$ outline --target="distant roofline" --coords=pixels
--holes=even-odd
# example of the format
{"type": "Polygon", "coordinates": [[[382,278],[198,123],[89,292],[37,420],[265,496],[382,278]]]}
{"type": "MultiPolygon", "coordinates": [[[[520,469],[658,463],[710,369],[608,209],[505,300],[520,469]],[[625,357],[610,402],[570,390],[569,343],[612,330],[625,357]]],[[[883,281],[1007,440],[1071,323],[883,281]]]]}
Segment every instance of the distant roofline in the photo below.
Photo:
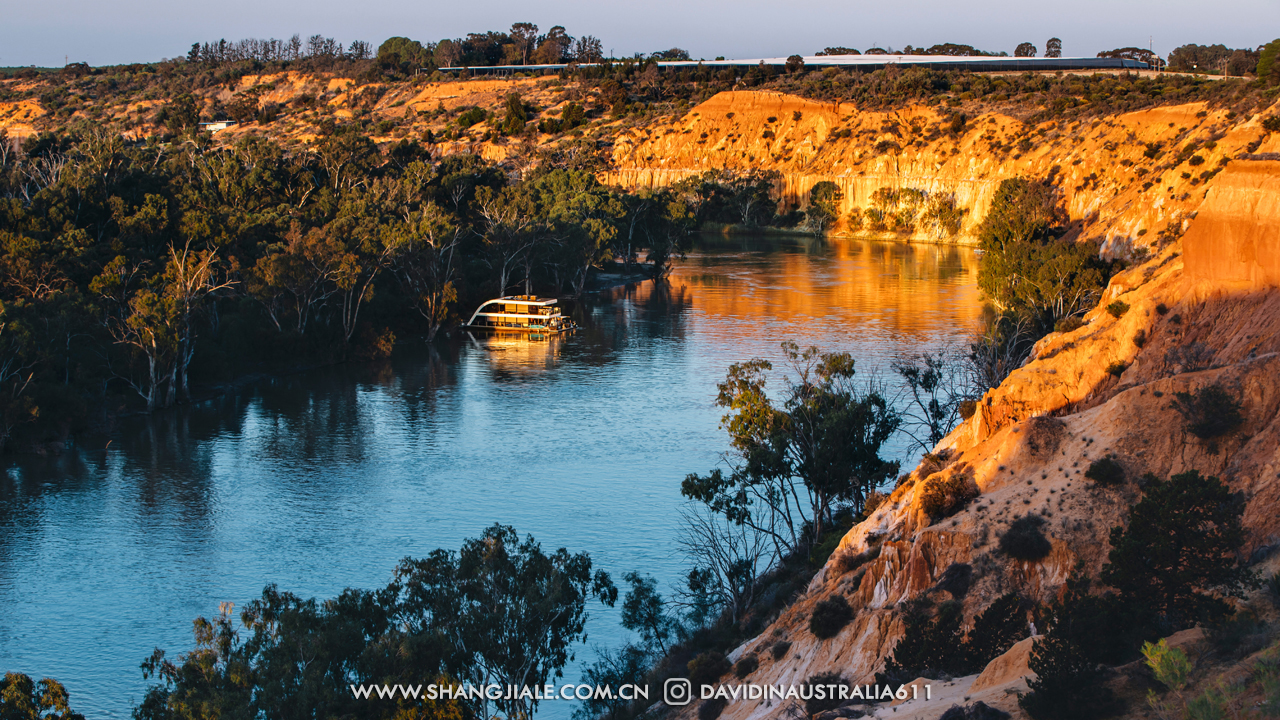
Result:
{"type": "MultiPolygon", "coordinates": [[[[1001,70],[1054,71],[1058,70],[1119,69],[1143,70],[1151,67],[1145,62],[1121,58],[1091,58],[1069,57],[1058,58],[991,56],[947,56],[891,54],[887,55],[856,55],[802,56],[806,67],[854,67],[872,69],[892,65],[915,66],[946,66],[950,69],[996,71],[1001,70]]],[[[656,61],[659,68],[738,68],[759,66],[785,66],[788,58],[753,58],[744,59],[701,61],[656,61]]],[[[590,63],[584,64],[566,63],[539,65],[462,66],[439,68],[443,72],[471,71],[481,73],[508,72],[556,71],[572,67],[590,67],[606,63],[590,63]]],[[[612,62],[625,62],[631,59],[621,59],[612,62]]]]}

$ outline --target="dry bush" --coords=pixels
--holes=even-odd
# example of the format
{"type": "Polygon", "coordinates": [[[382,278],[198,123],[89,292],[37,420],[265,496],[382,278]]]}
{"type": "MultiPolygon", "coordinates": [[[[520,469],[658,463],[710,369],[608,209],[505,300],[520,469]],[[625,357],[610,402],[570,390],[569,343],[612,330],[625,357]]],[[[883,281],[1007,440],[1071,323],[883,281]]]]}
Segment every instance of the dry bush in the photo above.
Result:
{"type": "Polygon", "coordinates": [[[964,507],[968,502],[980,494],[976,483],[966,475],[956,473],[943,477],[937,477],[927,480],[921,494],[920,507],[934,522],[954,514],[964,507]]]}

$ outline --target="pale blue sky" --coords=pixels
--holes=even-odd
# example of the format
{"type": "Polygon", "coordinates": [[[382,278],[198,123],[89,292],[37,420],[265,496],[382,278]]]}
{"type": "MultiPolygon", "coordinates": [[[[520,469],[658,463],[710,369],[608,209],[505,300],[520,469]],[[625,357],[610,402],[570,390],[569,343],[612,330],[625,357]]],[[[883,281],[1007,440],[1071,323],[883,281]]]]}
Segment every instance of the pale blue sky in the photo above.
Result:
{"type": "Polygon", "coordinates": [[[1280,3],[1276,0],[1141,0],[1061,0],[1054,2],[895,0],[793,0],[785,3],[756,0],[642,0],[638,1],[564,0],[554,3],[531,3],[526,0],[483,0],[479,2],[384,0],[314,0],[304,3],[275,0],[212,0],[200,3],[165,0],[0,0],[0,66],[61,66],[65,58],[97,65],[145,61],[184,55],[192,42],[323,33],[348,43],[358,38],[377,46],[384,38],[398,34],[425,41],[508,27],[516,21],[531,21],[545,29],[563,24],[571,35],[592,34],[620,56],[679,46],[696,57],[760,57],[810,54],[832,44],[864,49],[874,44],[897,48],[945,42],[969,43],[984,49],[1010,51],[1024,39],[1042,50],[1047,37],[1062,37],[1065,55],[1092,56],[1100,50],[1133,45],[1147,47],[1150,38],[1161,55],[1186,42],[1254,47],[1280,36],[1280,3]]]}

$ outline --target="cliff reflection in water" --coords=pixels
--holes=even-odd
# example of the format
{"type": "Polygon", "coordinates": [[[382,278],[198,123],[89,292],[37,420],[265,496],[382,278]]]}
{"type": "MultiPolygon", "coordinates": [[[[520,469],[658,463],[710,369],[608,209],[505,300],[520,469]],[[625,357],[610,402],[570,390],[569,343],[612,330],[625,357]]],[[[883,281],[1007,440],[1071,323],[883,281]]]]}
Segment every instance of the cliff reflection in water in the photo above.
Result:
{"type": "MultiPolygon", "coordinates": [[[[859,358],[859,373],[886,366],[890,359],[959,340],[978,319],[974,254],[966,249],[877,242],[704,237],[668,281],[622,287],[578,300],[565,309],[583,329],[546,344],[458,334],[431,347],[408,339],[388,362],[342,366],[260,381],[224,397],[148,417],[122,418],[109,436],[87,436],[64,456],[5,458],[0,471],[0,668],[63,681],[72,693],[73,706],[90,717],[126,717],[146,686],[137,665],[158,645],[176,653],[191,649],[191,619],[215,612],[221,600],[242,605],[271,583],[304,596],[333,597],[345,587],[384,585],[398,559],[456,546],[497,521],[534,535],[545,547],[584,551],[615,577],[633,569],[675,583],[684,569],[674,541],[681,478],[713,467],[726,446],[713,396],[729,364],[758,355],[777,359],[783,339],[848,350],[859,358]]],[[[592,645],[619,645],[624,635],[615,610],[593,608],[588,627],[592,645]]],[[[574,682],[595,653],[584,647],[565,678],[574,682]]],[[[548,705],[538,717],[567,720],[572,705],[548,705]]]]}

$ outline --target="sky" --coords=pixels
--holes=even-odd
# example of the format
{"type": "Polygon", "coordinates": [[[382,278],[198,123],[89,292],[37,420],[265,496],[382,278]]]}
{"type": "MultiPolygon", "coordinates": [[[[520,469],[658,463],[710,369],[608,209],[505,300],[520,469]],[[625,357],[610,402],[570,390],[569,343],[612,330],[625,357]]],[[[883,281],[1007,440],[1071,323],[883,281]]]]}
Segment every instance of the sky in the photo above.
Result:
{"type": "Polygon", "coordinates": [[[562,24],[571,36],[594,35],[617,57],[680,46],[696,58],[742,58],[810,55],[827,46],[899,48],[953,42],[1011,54],[1018,42],[1030,41],[1043,53],[1045,39],[1058,36],[1066,56],[1094,56],[1098,51],[1127,46],[1152,47],[1162,55],[1186,43],[1255,47],[1280,35],[1280,0],[1053,0],[968,0],[962,3],[949,0],[791,0],[784,2],[753,0],[560,0],[554,3],[531,3],[526,0],[308,0],[209,0],[201,3],[166,0],[0,0],[0,66],[60,66],[69,61],[99,66],[183,56],[193,42],[322,34],[344,41],[363,40],[377,46],[387,37],[399,35],[426,42],[488,30],[507,30],[513,22],[534,22],[543,30],[562,24]]]}

